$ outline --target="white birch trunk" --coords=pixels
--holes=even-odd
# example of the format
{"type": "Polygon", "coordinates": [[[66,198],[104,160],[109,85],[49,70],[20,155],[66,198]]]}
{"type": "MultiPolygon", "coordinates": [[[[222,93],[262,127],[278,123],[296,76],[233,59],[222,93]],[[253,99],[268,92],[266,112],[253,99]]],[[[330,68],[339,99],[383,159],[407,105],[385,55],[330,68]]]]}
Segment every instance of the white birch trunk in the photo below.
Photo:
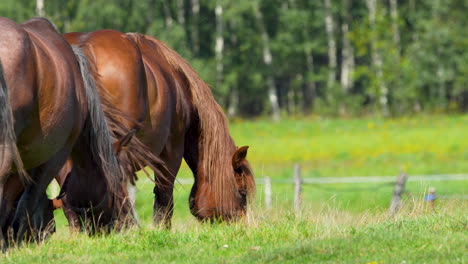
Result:
{"type": "MultiPolygon", "coordinates": [[[[437,88],[436,95],[438,98],[438,103],[441,108],[445,108],[447,103],[446,97],[447,95],[447,91],[445,83],[445,68],[443,63],[439,62],[436,67],[437,85],[436,90],[437,88]]],[[[436,18],[440,21],[441,20],[439,12],[441,3],[440,0],[434,0],[433,3],[432,12],[432,16],[436,18]]],[[[436,56],[440,58],[441,56],[443,47],[439,45],[438,45],[436,49],[436,56]]],[[[442,58],[441,61],[443,61],[442,58]]]]}
{"type": "Polygon", "coordinates": [[[238,110],[239,98],[238,89],[235,85],[235,87],[232,87],[232,88],[229,95],[229,104],[227,112],[228,113],[228,117],[235,117],[237,114],[238,110]]]}
{"type": "Polygon", "coordinates": [[[350,4],[350,0],[344,0],[343,4],[344,6],[344,17],[342,25],[342,46],[343,44],[342,53],[342,59],[340,81],[343,90],[346,95],[353,85],[352,75],[354,71],[355,64],[354,57],[354,51],[349,38],[349,29],[351,22],[351,18],[349,12],[350,4]]]}
{"type": "Polygon", "coordinates": [[[183,25],[185,24],[184,7],[184,0],[177,0],[177,19],[179,24],[183,25]]]}
{"type": "MultiPolygon", "coordinates": [[[[414,20],[414,15],[416,12],[416,5],[415,0],[409,0],[409,7],[410,21],[412,23],[416,23],[415,18],[414,20]]],[[[420,101],[420,99],[416,99],[413,106],[413,110],[416,112],[421,112],[422,110],[422,105],[420,101]]],[[[419,43],[418,40],[419,39],[417,30],[413,30],[413,32],[411,32],[411,39],[413,42],[414,43],[419,43]]]]}
{"type": "MultiPolygon", "coordinates": [[[[316,93],[316,84],[314,80],[310,80],[306,79],[306,90],[304,93],[304,110],[308,111],[313,109],[314,105],[314,101],[316,93]]],[[[312,74],[315,72],[314,69],[314,60],[311,48],[306,46],[305,51],[307,65],[306,68],[308,73],[312,74]]]]}
{"type": "Polygon", "coordinates": [[[162,1],[164,15],[164,19],[165,23],[167,29],[171,29],[173,24],[173,20],[171,14],[170,9],[168,5],[169,4],[164,1],[162,1]]]}
{"type": "Polygon", "coordinates": [[[223,36],[223,8],[219,1],[217,1],[217,4],[215,9],[216,21],[216,41],[215,45],[216,61],[216,69],[217,73],[216,78],[216,85],[218,88],[222,85],[223,79],[223,67],[224,69],[223,60],[224,39],[223,36]]]}
{"type": "MultiPolygon", "coordinates": [[[[378,100],[380,105],[381,111],[384,116],[388,116],[389,112],[388,105],[388,89],[383,79],[383,73],[382,68],[383,64],[381,54],[379,50],[376,45],[377,40],[374,36],[371,40],[371,50],[372,54],[371,55],[372,65],[375,72],[376,76],[378,91],[378,95],[379,99],[378,100]]],[[[367,5],[369,10],[369,21],[371,29],[371,33],[375,36],[376,30],[375,28],[376,18],[377,4],[376,0],[366,0],[367,5]]]]}
{"type": "Polygon", "coordinates": [[[333,17],[331,4],[331,0],[325,0],[325,23],[328,42],[328,57],[329,71],[327,83],[328,92],[326,93],[330,94],[330,89],[334,86],[336,77],[337,58],[336,43],[334,35],[335,28],[333,17]]]}
{"type": "MultiPolygon", "coordinates": [[[[314,80],[309,80],[305,77],[309,74],[314,74],[314,60],[311,47],[309,45],[305,45],[304,50],[306,61],[306,76],[302,76],[303,81],[304,79],[305,85],[303,88],[302,95],[303,103],[302,107],[305,114],[306,113],[311,110],[312,110],[316,92],[316,84],[314,80]]],[[[308,40],[309,36],[306,27],[304,27],[302,32],[304,40],[308,40]]],[[[290,0],[291,6],[293,8],[298,8],[295,0],[290,0]]]]}
{"type": "Polygon", "coordinates": [[[398,5],[397,0],[390,0],[390,13],[392,21],[393,43],[394,42],[395,47],[397,50],[399,55],[400,53],[400,36],[398,24],[398,5]]]}
{"type": "MultiPolygon", "coordinates": [[[[238,83],[237,83],[232,87],[231,87],[228,100],[229,100],[227,113],[229,117],[233,117],[237,115],[238,111],[239,99],[239,92],[238,83]]],[[[232,42],[235,47],[238,43],[238,39],[236,34],[230,34],[229,36],[230,42],[232,42]]],[[[231,21],[231,26],[232,28],[236,28],[237,26],[235,22],[236,21],[231,21]]]]}
{"type": "Polygon", "coordinates": [[[44,0],[36,0],[36,12],[37,16],[42,17],[46,16],[45,15],[44,8],[44,0]]]}
{"type": "Polygon", "coordinates": [[[192,29],[191,33],[193,50],[194,54],[197,55],[199,54],[199,34],[198,30],[199,18],[200,5],[199,0],[191,0],[192,14],[193,18],[192,25],[192,29]]]}
{"type": "MultiPolygon", "coordinates": [[[[262,13],[260,11],[257,0],[253,4],[254,13],[261,32],[263,48],[263,59],[264,63],[267,67],[271,69],[273,60],[270,47],[270,41],[265,26],[262,13]]],[[[272,117],[275,122],[280,121],[280,111],[279,102],[273,77],[270,75],[266,76],[267,79],[268,95],[272,110],[272,117]]]]}

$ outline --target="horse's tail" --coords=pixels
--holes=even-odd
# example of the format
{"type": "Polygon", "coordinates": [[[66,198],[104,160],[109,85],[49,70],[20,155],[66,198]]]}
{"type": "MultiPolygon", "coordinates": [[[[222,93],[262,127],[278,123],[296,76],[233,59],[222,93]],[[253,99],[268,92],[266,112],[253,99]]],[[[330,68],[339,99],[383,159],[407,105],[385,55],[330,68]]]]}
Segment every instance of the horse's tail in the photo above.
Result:
{"type": "MultiPolygon", "coordinates": [[[[139,138],[135,136],[130,141],[123,152],[118,155],[121,171],[123,174],[123,180],[135,186],[138,176],[135,172],[141,170],[152,180],[152,177],[146,168],[147,167],[153,171],[155,175],[164,175],[163,171],[170,174],[171,173],[163,161],[157,156],[152,153],[151,149],[144,144],[139,138]]],[[[100,96],[100,103],[106,119],[108,129],[112,135],[113,141],[117,141],[129,133],[131,129],[135,129],[138,131],[143,125],[124,112],[111,103],[111,99],[112,95],[105,89],[98,86],[97,90],[100,96]],[[133,128],[127,128],[121,120],[127,120],[137,125],[133,128]]],[[[86,56],[91,68],[91,73],[95,80],[99,80],[100,76],[96,69],[92,69],[96,66],[93,62],[96,60],[92,45],[88,44],[80,44],[79,47],[86,56]]],[[[164,184],[170,181],[162,176],[156,179],[157,184],[164,184]]]]}
{"type": "Polygon", "coordinates": [[[109,130],[105,116],[101,106],[100,98],[97,89],[96,83],[90,69],[90,64],[82,49],[76,46],[72,46],[74,52],[79,64],[83,81],[85,87],[87,104],[88,106],[88,120],[85,126],[85,130],[88,135],[88,139],[91,150],[92,157],[99,165],[108,186],[108,190],[113,194],[117,194],[119,187],[122,183],[122,174],[113,148],[112,135],[109,130]]]}
{"type": "Polygon", "coordinates": [[[26,172],[24,168],[23,163],[16,144],[16,136],[14,126],[13,114],[9,100],[8,94],[8,90],[4,76],[4,72],[2,64],[0,60],[0,146],[2,147],[0,150],[0,167],[4,166],[4,162],[8,162],[12,160],[15,163],[17,171],[24,183],[30,181],[31,179],[26,172]],[[6,154],[10,156],[6,156],[6,154]]]}

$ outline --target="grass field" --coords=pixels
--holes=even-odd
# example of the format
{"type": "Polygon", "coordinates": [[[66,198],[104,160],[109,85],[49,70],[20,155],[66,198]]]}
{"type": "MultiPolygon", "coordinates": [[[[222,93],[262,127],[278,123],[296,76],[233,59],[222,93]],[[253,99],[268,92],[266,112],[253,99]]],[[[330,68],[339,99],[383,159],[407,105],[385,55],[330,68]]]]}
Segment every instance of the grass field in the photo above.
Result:
{"type": "MultiPolygon", "coordinates": [[[[152,204],[152,184],[143,176],[138,183],[137,209],[142,221],[142,228],[119,234],[89,238],[82,234],[69,235],[62,212],[56,212],[58,231],[47,243],[14,249],[0,257],[0,263],[249,263],[467,263],[468,218],[467,181],[409,182],[404,196],[405,206],[395,218],[386,214],[393,190],[392,185],[375,183],[354,184],[304,185],[303,190],[304,206],[299,216],[292,211],[293,188],[288,184],[273,184],[273,210],[267,211],[263,206],[263,185],[258,185],[258,194],[247,219],[238,225],[200,225],[189,213],[187,201],[191,186],[182,184],[176,185],[174,225],[171,231],[157,229],[151,226],[152,204]],[[422,200],[428,186],[436,187],[439,197],[434,211],[422,200]]],[[[468,173],[468,141],[465,136],[468,129],[468,116],[420,116],[422,117],[391,120],[375,119],[336,120],[314,118],[283,121],[277,124],[262,120],[231,122],[231,130],[237,144],[251,146],[248,156],[257,177],[269,175],[273,180],[292,177],[293,164],[297,162],[303,166],[303,177],[393,176],[403,169],[410,175],[423,174],[468,173]]],[[[178,177],[187,178],[193,177],[184,165],[178,177]]]]}
{"type": "Polygon", "coordinates": [[[466,140],[466,131],[468,131],[468,115],[448,117],[444,116],[420,116],[416,118],[386,119],[360,119],[344,120],[315,118],[295,120],[285,120],[275,125],[268,121],[262,120],[235,122],[231,125],[232,134],[238,145],[250,145],[249,156],[257,175],[269,175],[273,177],[290,177],[293,163],[297,162],[301,163],[304,169],[304,177],[325,176],[363,176],[396,175],[402,167],[410,174],[464,173],[468,172],[468,140],[466,140]]]}

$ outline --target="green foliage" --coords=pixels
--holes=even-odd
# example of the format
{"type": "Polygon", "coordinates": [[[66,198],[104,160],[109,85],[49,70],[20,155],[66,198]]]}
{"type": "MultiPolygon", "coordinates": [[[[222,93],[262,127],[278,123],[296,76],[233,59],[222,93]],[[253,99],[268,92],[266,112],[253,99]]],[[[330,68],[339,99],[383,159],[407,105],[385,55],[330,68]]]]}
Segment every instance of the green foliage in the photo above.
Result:
{"type": "MultiPolygon", "coordinates": [[[[216,98],[225,109],[238,100],[237,113],[251,117],[269,113],[271,108],[268,96],[267,77],[272,75],[283,114],[290,115],[314,112],[318,114],[352,116],[370,113],[380,114],[379,97],[381,93],[378,86],[383,82],[389,89],[388,98],[390,114],[399,116],[421,111],[434,112],[468,111],[468,35],[466,31],[466,18],[467,2],[462,0],[398,1],[398,17],[393,21],[387,1],[378,1],[375,23],[371,25],[369,18],[369,11],[365,1],[352,1],[348,8],[344,1],[330,0],[337,59],[335,85],[327,86],[329,69],[328,44],[325,23],[325,1],[289,0],[242,0],[233,2],[224,0],[200,0],[199,13],[194,13],[191,1],[181,0],[174,1],[86,0],[46,0],[44,12],[63,32],[86,31],[109,28],[127,32],[139,32],[154,36],[170,44],[176,51],[189,60],[202,77],[212,86],[216,98]],[[347,36],[351,41],[356,66],[350,72],[353,83],[348,89],[343,89],[340,79],[343,63],[343,41],[347,36]],[[218,77],[215,47],[217,21],[215,17],[215,9],[218,4],[224,9],[221,18],[224,45],[222,63],[224,69],[218,77]],[[264,44],[261,32],[263,26],[267,31],[272,57],[272,67],[264,64],[264,44]],[[372,46],[381,54],[383,75],[381,81],[372,63],[372,46]],[[261,21],[255,16],[254,7],[257,3],[262,16],[261,21]],[[394,42],[394,24],[398,29],[400,41],[394,42]],[[349,33],[345,36],[342,25],[349,23],[349,33]]],[[[0,15],[21,22],[35,15],[36,0],[5,0],[0,3],[0,15]]]]}

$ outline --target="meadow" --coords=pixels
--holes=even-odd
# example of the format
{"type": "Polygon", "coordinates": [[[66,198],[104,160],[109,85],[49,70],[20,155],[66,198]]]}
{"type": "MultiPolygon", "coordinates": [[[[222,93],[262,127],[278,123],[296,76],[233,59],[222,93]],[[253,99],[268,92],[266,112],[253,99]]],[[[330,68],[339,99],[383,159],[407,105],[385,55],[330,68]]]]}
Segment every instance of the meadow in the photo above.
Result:
{"type": "MultiPolygon", "coordinates": [[[[69,234],[62,211],[56,211],[57,231],[46,243],[13,249],[0,257],[0,263],[252,263],[464,263],[468,262],[467,245],[468,203],[467,199],[468,181],[407,182],[403,209],[393,217],[388,216],[387,211],[393,190],[392,184],[384,183],[337,184],[310,184],[303,187],[303,209],[297,214],[292,210],[293,190],[292,185],[278,182],[292,177],[293,163],[300,163],[303,169],[302,177],[396,176],[402,169],[409,175],[468,173],[468,142],[465,135],[468,130],[468,116],[420,116],[410,118],[388,119],[371,118],[345,120],[341,119],[307,118],[285,120],[276,124],[266,120],[234,121],[230,124],[231,133],[239,146],[250,145],[248,157],[257,178],[269,175],[273,181],[273,209],[268,210],[263,207],[263,185],[257,185],[257,196],[250,209],[250,213],[243,222],[232,225],[219,225],[200,224],[189,213],[187,201],[191,185],[177,183],[175,194],[175,210],[172,229],[168,231],[151,226],[152,204],[152,183],[142,175],[137,185],[138,191],[137,208],[141,221],[141,228],[118,234],[90,237],[83,234],[69,234]],[[425,203],[423,197],[429,186],[436,188],[439,197],[434,208],[425,203]]],[[[192,178],[191,173],[184,164],[178,176],[184,179],[192,178]]]]}

